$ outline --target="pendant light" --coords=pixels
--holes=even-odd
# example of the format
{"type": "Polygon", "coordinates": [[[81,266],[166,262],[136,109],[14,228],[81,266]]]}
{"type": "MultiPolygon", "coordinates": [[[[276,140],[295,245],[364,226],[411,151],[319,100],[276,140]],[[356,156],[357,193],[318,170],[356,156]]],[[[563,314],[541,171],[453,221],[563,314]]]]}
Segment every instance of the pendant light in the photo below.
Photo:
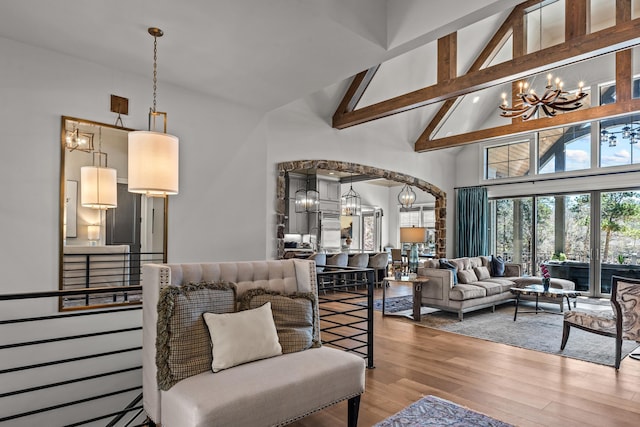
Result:
{"type": "Polygon", "coordinates": [[[295,194],[295,213],[317,213],[319,210],[319,195],[318,191],[309,188],[309,176],[307,172],[306,176],[305,187],[306,188],[297,190],[295,194]]]}
{"type": "Polygon", "coordinates": [[[85,166],[81,167],[81,206],[95,209],[108,209],[117,207],[117,173],[116,169],[107,167],[107,153],[102,153],[101,148],[102,141],[101,132],[102,128],[99,128],[99,146],[98,151],[92,153],[93,157],[92,166],[85,166]],[[102,160],[104,156],[104,168],[102,165],[102,160]]]}
{"type": "Polygon", "coordinates": [[[341,196],[341,216],[361,216],[361,197],[357,192],[353,190],[352,185],[352,174],[351,177],[350,190],[346,193],[341,196]]]}
{"type": "Polygon", "coordinates": [[[178,178],[179,138],[166,133],[167,121],[167,113],[157,111],[156,106],[157,72],[157,38],[163,36],[163,31],[158,28],[149,28],[147,32],[154,37],[153,90],[153,105],[150,109],[148,131],[134,131],[128,133],[128,188],[129,192],[161,197],[178,194],[179,182],[178,178]],[[155,132],[155,121],[157,116],[163,116],[164,127],[162,132],[155,132]]]}
{"type": "Polygon", "coordinates": [[[416,199],[416,194],[408,184],[405,184],[401,191],[398,195],[398,200],[402,208],[411,208],[416,199]]]}

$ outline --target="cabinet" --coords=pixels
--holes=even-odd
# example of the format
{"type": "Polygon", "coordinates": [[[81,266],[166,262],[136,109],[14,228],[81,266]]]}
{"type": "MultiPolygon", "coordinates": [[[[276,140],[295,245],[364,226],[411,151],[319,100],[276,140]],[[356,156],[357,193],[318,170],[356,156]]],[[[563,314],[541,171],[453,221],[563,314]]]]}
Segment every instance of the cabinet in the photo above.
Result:
{"type": "Polygon", "coordinates": [[[322,212],[340,212],[340,206],[341,191],[340,181],[322,177],[318,177],[317,182],[317,186],[319,194],[320,204],[319,210],[322,212]]]}

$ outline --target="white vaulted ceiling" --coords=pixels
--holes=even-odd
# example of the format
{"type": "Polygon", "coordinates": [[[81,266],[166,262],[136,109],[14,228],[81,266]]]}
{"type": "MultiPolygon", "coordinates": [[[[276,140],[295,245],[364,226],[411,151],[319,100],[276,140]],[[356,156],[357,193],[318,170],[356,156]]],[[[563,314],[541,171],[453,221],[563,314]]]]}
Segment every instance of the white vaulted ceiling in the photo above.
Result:
{"type": "Polygon", "coordinates": [[[431,42],[442,36],[512,7],[521,1],[514,0],[278,0],[33,0],[0,1],[0,37],[52,50],[105,65],[116,70],[151,76],[153,38],[147,34],[147,27],[158,26],[166,33],[158,42],[158,79],[201,93],[268,111],[347,78],[367,68],[431,42]]]}

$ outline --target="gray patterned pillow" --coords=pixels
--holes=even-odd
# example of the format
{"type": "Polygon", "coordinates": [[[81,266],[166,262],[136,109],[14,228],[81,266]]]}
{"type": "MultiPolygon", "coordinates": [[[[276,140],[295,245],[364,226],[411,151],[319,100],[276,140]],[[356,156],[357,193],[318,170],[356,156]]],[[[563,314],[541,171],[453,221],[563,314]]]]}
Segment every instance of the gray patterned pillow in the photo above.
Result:
{"type": "Polygon", "coordinates": [[[235,311],[236,291],[236,284],[203,282],[201,283],[191,283],[181,286],[168,286],[161,289],[158,304],[158,315],[156,349],[157,380],[160,390],[167,390],[182,379],[210,370],[212,360],[212,356],[209,332],[202,317],[204,312],[221,313],[230,313],[235,311]]]}
{"type": "Polygon", "coordinates": [[[283,294],[257,287],[246,292],[240,300],[240,310],[254,309],[270,301],[273,316],[279,340],[283,354],[301,351],[313,347],[320,347],[321,343],[319,335],[319,328],[315,321],[316,317],[314,315],[317,299],[314,293],[301,293],[283,294]]]}

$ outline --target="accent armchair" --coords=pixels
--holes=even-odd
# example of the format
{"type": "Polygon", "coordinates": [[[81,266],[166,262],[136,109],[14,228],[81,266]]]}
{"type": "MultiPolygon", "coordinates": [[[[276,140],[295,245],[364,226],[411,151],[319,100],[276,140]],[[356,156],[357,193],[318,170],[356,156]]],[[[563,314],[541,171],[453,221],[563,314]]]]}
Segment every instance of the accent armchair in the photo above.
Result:
{"type": "Polygon", "coordinates": [[[565,348],[570,332],[570,328],[573,327],[601,335],[615,338],[615,370],[619,369],[621,358],[621,349],[623,340],[633,340],[640,343],[640,279],[635,279],[612,276],[611,301],[613,312],[585,311],[572,310],[564,312],[563,333],[561,345],[561,351],[565,348]]]}

